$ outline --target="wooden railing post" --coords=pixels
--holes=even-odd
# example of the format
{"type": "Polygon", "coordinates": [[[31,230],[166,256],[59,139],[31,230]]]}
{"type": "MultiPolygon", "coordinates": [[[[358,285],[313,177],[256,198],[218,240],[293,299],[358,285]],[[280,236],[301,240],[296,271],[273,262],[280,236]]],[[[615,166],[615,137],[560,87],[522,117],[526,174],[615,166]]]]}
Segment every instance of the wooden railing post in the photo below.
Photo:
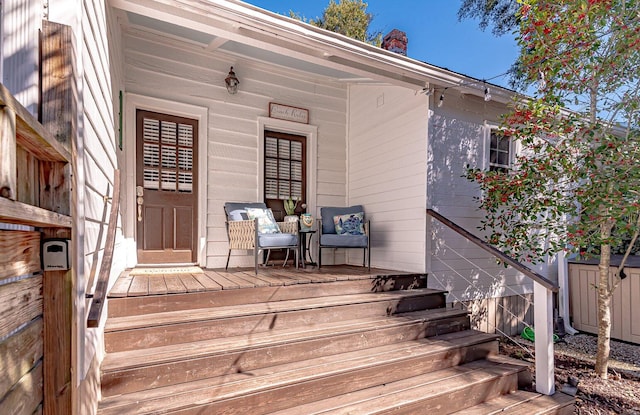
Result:
{"type": "Polygon", "coordinates": [[[553,303],[552,292],[534,280],[534,317],[535,339],[535,361],[536,383],[536,391],[546,395],[552,395],[555,391],[554,364],[553,321],[553,303]]]}

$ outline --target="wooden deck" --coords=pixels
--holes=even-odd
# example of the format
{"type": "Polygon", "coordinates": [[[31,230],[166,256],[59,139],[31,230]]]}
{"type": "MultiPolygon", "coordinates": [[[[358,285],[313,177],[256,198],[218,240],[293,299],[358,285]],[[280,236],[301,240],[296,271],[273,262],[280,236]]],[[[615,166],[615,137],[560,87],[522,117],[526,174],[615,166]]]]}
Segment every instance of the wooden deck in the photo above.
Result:
{"type": "Polygon", "coordinates": [[[256,276],[253,268],[215,269],[202,269],[198,267],[134,268],[123,272],[114,285],[109,294],[109,298],[116,298],[191,293],[209,291],[233,290],[235,289],[317,283],[369,279],[382,279],[393,276],[420,276],[424,275],[391,270],[373,268],[369,271],[366,267],[348,266],[326,266],[320,269],[313,267],[295,269],[291,267],[268,266],[260,269],[256,276]]]}

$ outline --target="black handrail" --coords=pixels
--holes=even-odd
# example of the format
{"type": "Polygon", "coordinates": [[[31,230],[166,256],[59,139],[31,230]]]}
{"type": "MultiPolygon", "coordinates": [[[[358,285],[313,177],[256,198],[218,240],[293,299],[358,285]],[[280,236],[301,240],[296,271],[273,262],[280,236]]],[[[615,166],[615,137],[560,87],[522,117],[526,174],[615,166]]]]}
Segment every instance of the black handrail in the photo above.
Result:
{"type": "Polygon", "coordinates": [[[430,208],[427,208],[426,213],[430,216],[432,216],[451,229],[473,243],[496,257],[505,263],[511,266],[525,275],[553,292],[558,292],[559,288],[557,284],[532,270],[520,262],[512,258],[504,253],[468,231],[430,208]]]}

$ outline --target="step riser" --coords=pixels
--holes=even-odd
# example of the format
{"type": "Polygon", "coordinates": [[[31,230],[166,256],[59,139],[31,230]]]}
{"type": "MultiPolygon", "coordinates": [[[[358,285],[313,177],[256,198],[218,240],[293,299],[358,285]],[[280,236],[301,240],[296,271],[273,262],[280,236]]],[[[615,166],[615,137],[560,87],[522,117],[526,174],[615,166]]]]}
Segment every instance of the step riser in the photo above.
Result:
{"type": "MultiPolygon", "coordinates": [[[[408,300],[390,301],[383,301],[278,313],[270,315],[266,314],[232,318],[180,323],[170,325],[118,331],[106,331],[105,336],[105,345],[107,352],[115,352],[148,348],[211,339],[253,334],[267,331],[299,327],[309,327],[318,324],[371,317],[386,316],[400,310],[414,309],[426,304],[435,308],[440,305],[443,297],[439,294],[434,294],[432,298],[417,298],[408,300]]],[[[445,321],[437,333],[442,334],[451,330],[445,321]]]]}
{"type": "Polygon", "coordinates": [[[486,382],[475,384],[471,384],[463,389],[452,391],[446,391],[442,395],[429,397],[425,397],[425,399],[420,399],[405,405],[399,405],[393,408],[385,409],[367,414],[370,415],[405,415],[430,414],[445,413],[449,413],[467,408],[498,396],[514,392],[517,388],[517,375],[516,374],[494,378],[486,382]]]}
{"type": "MultiPolygon", "coordinates": [[[[320,390],[323,399],[378,385],[382,374],[387,382],[412,376],[417,376],[424,372],[421,367],[415,366],[411,368],[389,368],[395,372],[381,370],[370,373],[353,373],[353,377],[349,374],[315,382],[308,382],[277,390],[271,390],[248,397],[242,397],[212,404],[206,406],[207,413],[231,415],[264,415],[274,411],[291,408],[317,398],[320,390]],[[409,372],[399,373],[402,369],[409,372]]],[[[514,389],[517,382],[515,375],[509,375],[503,378],[499,377],[485,383],[474,389],[481,393],[488,388],[495,394],[494,390],[503,390],[505,394],[514,389]]],[[[433,414],[442,413],[443,400],[439,395],[433,398],[426,397],[417,408],[430,408],[427,410],[421,409],[417,413],[415,408],[406,412],[379,412],[386,413],[413,415],[420,414],[433,414]]],[[[461,397],[454,400],[445,399],[446,405],[465,407],[468,400],[466,396],[469,390],[465,389],[460,392],[461,397]]],[[[205,406],[188,408],[175,414],[188,415],[202,414],[205,406]]]]}
{"type": "MultiPolygon", "coordinates": [[[[244,414],[258,415],[293,407],[314,400],[325,399],[390,382],[454,366],[483,358],[496,349],[496,341],[472,346],[446,350],[422,356],[412,356],[411,358],[389,361],[377,365],[373,364],[363,368],[357,368],[328,376],[274,386],[248,395],[236,396],[226,396],[216,390],[211,391],[211,396],[220,399],[205,405],[198,406],[194,404],[182,410],[170,412],[184,414],[244,414]]],[[[112,413],[135,413],[133,408],[123,406],[112,413]]],[[[515,373],[509,383],[517,386],[517,378],[515,373]]]]}
{"type": "Polygon", "coordinates": [[[150,313],[222,306],[227,306],[274,301],[280,301],[301,298],[317,298],[325,296],[390,291],[411,288],[426,288],[426,277],[419,275],[402,275],[404,276],[382,277],[324,283],[297,284],[286,286],[274,286],[194,293],[118,298],[109,298],[108,317],[119,317],[131,315],[142,315],[150,313]]]}
{"type": "MultiPolygon", "coordinates": [[[[240,350],[236,352],[209,356],[196,359],[151,365],[143,367],[103,372],[101,383],[103,396],[109,396],[165,386],[201,379],[237,373],[246,373],[259,368],[351,351],[358,350],[433,336],[445,325],[443,321],[435,322],[418,322],[368,331],[358,331],[353,333],[314,339],[298,342],[289,342],[263,347],[240,350]]],[[[497,343],[493,342],[480,348],[482,357],[490,352],[497,353],[497,343]]],[[[449,327],[463,327],[469,322],[459,317],[451,320],[449,327]]]]}

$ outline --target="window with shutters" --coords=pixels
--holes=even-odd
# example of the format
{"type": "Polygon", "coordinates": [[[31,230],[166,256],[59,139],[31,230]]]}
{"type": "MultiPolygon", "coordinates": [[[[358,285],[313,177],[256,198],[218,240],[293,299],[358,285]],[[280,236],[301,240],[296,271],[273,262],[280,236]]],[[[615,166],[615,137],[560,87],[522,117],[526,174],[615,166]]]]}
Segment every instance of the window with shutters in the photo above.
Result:
{"type": "Polygon", "coordinates": [[[265,168],[264,177],[265,200],[272,208],[275,214],[282,210],[282,201],[290,198],[300,200],[300,204],[305,203],[306,195],[306,165],[305,160],[306,151],[305,146],[307,137],[275,132],[265,131],[264,164],[265,168]]]}

